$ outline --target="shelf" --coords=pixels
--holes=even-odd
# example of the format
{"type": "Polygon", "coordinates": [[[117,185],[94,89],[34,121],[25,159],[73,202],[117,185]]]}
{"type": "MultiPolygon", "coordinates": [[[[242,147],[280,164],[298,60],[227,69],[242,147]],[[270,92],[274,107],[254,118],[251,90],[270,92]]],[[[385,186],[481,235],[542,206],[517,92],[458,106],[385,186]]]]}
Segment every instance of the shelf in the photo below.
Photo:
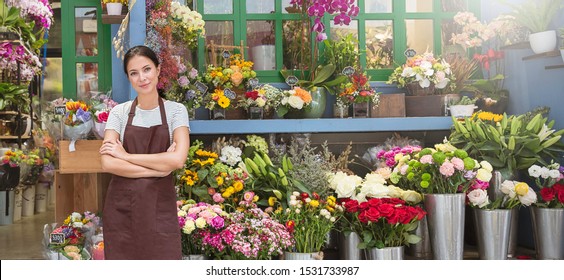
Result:
{"type": "Polygon", "coordinates": [[[526,42],[520,42],[509,45],[503,46],[499,49],[503,50],[518,49],[531,49],[530,44],[527,40],[526,42]]]}
{"type": "MultiPolygon", "coordinates": [[[[0,140],[17,140],[18,138],[17,136],[13,136],[9,135],[11,136],[0,136],[0,140]]],[[[31,137],[29,136],[22,136],[21,139],[28,139],[31,137]]]]}
{"type": "Polygon", "coordinates": [[[103,7],[102,14],[102,23],[105,24],[121,24],[123,20],[124,20],[128,12],[128,8],[127,4],[122,6],[122,11],[121,15],[108,15],[105,6],[103,7]]]}
{"type": "Polygon", "coordinates": [[[360,118],[354,119],[350,118],[344,119],[335,118],[313,119],[298,119],[294,120],[284,119],[258,120],[196,120],[190,121],[190,133],[194,135],[217,134],[253,134],[276,133],[331,133],[354,132],[373,132],[396,131],[421,131],[444,130],[450,130],[452,125],[452,121],[451,117],[402,117],[398,118],[360,118]]]}
{"type": "Polygon", "coordinates": [[[559,50],[555,50],[553,51],[527,56],[522,58],[523,61],[539,58],[552,57],[560,56],[560,52],[559,50]]]}
{"type": "Polygon", "coordinates": [[[559,64],[561,65],[557,65],[545,66],[545,70],[556,69],[564,68],[564,64],[559,64]]]}

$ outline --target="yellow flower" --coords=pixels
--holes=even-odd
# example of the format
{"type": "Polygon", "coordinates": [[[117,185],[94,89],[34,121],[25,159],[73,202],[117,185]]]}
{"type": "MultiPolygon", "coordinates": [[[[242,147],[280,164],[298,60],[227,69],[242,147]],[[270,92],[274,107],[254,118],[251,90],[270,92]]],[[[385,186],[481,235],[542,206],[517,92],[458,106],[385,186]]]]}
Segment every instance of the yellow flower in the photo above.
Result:
{"type": "Polygon", "coordinates": [[[236,181],[233,183],[233,187],[237,193],[238,192],[241,191],[243,188],[243,183],[240,181],[236,181]]]}
{"type": "Polygon", "coordinates": [[[313,207],[316,208],[319,206],[319,201],[317,200],[311,200],[309,204],[313,207]]]}
{"type": "Polygon", "coordinates": [[[235,191],[235,189],[231,186],[227,188],[226,191],[231,193],[232,195],[235,191]]]}
{"type": "Polygon", "coordinates": [[[253,198],[253,202],[257,202],[259,200],[259,196],[257,195],[256,194],[253,198]]]}
{"type": "Polygon", "coordinates": [[[477,116],[478,118],[485,121],[491,121],[498,122],[502,120],[503,119],[503,115],[491,113],[492,112],[481,112],[477,114],[477,116]]]}
{"type": "Polygon", "coordinates": [[[228,98],[224,96],[220,96],[218,100],[218,104],[221,108],[225,108],[229,107],[230,103],[230,102],[229,98],[228,98]]]}
{"type": "Polygon", "coordinates": [[[272,207],[274,206],[277,200],[277,198],[275,197],[269,197],[268,201],[268,205],[272,207]]]}
{"type": "Polygon", "coordinates": [[[529,190],[529,186],[525,183],[524,182],[520,182],[515,185],[515,191],[517,195],[522,196],[523,196],[527,194],[529,190]]]}
{"type": "Polygon", "coordinates": [[[215,152],[211,152],[200,149],[196,151],[196,155],[201,157],[205,157],[218,158],[218,156],[215,152]]]}
{"type": "Polygon", "coordinates": [[[222,197],[225,198],[227,198],[231,196],[232,194],[232,193],[226,190],[226,191],[222,193],[222,197]]]}
{"type": "Polygon", "coordinates": [[[71,218],[69,215],[64,221],[63,223],[68,225],[69,223],[70,225],[71,218]]]}
{"type": "Polygon", "coordinates": [[[219,187],[220,186],[224,183],[224,181],[223,177],[219,176],[216,177],[216,181],[219,187]]]}

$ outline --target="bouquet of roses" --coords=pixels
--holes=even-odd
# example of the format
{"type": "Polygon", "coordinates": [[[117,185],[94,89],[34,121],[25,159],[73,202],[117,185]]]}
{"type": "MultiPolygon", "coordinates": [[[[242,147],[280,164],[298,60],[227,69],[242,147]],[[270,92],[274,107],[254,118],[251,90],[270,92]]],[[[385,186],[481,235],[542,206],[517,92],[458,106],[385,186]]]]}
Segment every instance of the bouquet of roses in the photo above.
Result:
{"type": "Polygon", "coordinates": [[[239,107],[247,109],[251,107],[259,107],[264,109],[264,111],[269,112],[278,107],[280,103],[280,98],[282,91],[274,86],[268,84],[264,84],[259,88],[245,93],[245,97],[239,100],[239,107]]]}
{"type": "Polygon", "coordinates": [[[217,233],[224,229],[226,224],[225,221],[228,215],[219,205],[213,205],[203,202],[196,203],[192,200],[188,200],[186,201],[179,201],[178,218],[179,225],[182,233],[182,251],[184,255],[196,254],[200,254],[204,253],[204,247],[203,242],[204,236],[207,236],[212,233],[217,233]]]}
{"type": "Polygon", "coordinates": [[[299,87],[294,87],[293,89],[287,90],[282,91],[282,97],[280,101],[280,105],[278,106],[277,111],[278,116],[282,117],[291,110],[306,110],[310,108],[309,106],[312,101],[312,97],[309,91],[303,89],[299,87]]]}
{"type": "Polygon", "coordinates": [[[119,104],[111,98],[111,94],[98,93],[91,97],[90,101],[90,109],[94,116],[94,122],[93,131],[97,138],[102,139],[104,138],[104,132],[106,123],[109,116],[109,113],[113,107],[119,104]]]}
{"type": "Polygon", "coordinates": [[[88,212],[84,212],[84,217],[81,213],[74,212],[65,219],[62,225],[54,229],[50,234],[63,234],[64,239],[62,243],[49,243],[46,247],[51,251],[47,253],[52,252],[62,254],[65,258],[73,260],[85,260],[90,259],[90,255],[87,249],[90,245],[89,240],[96,229],[100,224],[100,218],[92,213],[87,211],[88,212]]]}
{"type": "Polygon", "coordinates": [[[204,234],[203,243],[205,250],[220,259],[252,259],[259,260],[270,259],[274,256],[282,254],[285,250],[293,245],[291,235],[284,225],[273,219],[266,213],[261,210],[255,203],[260,198],[252,192],[246,192],[242,200],[239,204],[238,210],[231,214],[224,229],[218,233],[214,233],[204,234]]]}
{"type": "Polygon", "coordinates": [[[330,195],[325,199],[321,198],[318,194],[312,193],[311,197],[306,193],[293,192],[290,198],[288,207],[284,210],[280,207],[275,213],[277,219],[281,222],[285,224],[287,229],[293,236],[294,246],[291,251],[301,253],[315,253],[321,251],[328,233],[332,230],[342,214],[342,207],[336,204],[336,198],[330,195]]]}
{"type": "Polygon", "coordinates": [[[526,183],[516,181],[506,180],[501,185],[501,191],[504,195],[504,196],[492,202],[489,198],[487,192],[488,184],[474,184],[469,190],[467,194],[469,205],[475,207],[489,210],[496,209],[512,209],[521,205],[529,206],[537,201],[537,196],[533,189],[529,187],[526,183]]]}
{"type": "Polygon", "coordinates": [[[528,170],[529,176],[533,177],[537,186],[541,189],[539,192],[542,202],[536,203],[536,206],[550,208],[564,208],[564,168],[557,163],[552,163],[544,168],[537,165],[532,165],[528,170]]]}

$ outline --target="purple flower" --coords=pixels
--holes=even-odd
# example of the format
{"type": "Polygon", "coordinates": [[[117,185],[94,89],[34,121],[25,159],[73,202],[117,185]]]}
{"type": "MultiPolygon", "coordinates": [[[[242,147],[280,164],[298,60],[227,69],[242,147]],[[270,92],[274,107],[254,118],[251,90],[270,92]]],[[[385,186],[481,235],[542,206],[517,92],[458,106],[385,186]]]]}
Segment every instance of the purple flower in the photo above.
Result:
{"type": "Polygon", "coordinates": [[[326,40],[328,38],[326,34],[327,33],[320,33],[316,36],[316,40],[319,42],[326,40]]]}
{"type": "Polygon", "coordinates": [[[335,25],[349,25],[350,21],[351,23],[351,18],[344,13],[342,13],[338,15],[334,18],[334,21],[335,25]]]}
{"type": "Polygon", "coordinates": [[[347,14],[348,14],[348,16],[352,17],[356,17],[358,15],[359,11],[359,7],[355,5],[352,5],[350,9],[347,14]]]}
{"type": "Polygon", "coordinates": [[[343,13],[347,12],[348,8],[349,9],[348,5],[349,5],[346,1],[342,0],[334,0],[331,5],[331,8],[335,11],[337,11],[343,13]]]}
{"type": "Polygon", "coordinates": [[[316,3],[314,4],[308,8],[307,12],[309,16],[314,16],[318,17],[318,19],[324,15],[326,11],[325,7],[323,7],[320,3],[316,3]]]}
{"type": "Polygon", "coordinates": [[[189,85],[190,83],[190,82],[186,76],[181,76],[178,80],[178,82],[181,87],[185,87],[189,85]]]}
{"type": "Polygon", "coordinates": [[[193,68],[192,68],[189,73],[189,77],[190,79],[194,79],[198,76],[198,72],[197,69],[193,68]]]}
{"type": "Polygon", "coordinates": [[[213,218],[211,222],[212,227],[216,229],[220,229],[224,227],[224,220],[221,216],[217,216],[213,218]]]}
{"type": "Polygon", "coordinates": [[[81,108],[79,108],[76,113],[76,118],[83,123],[85,123],[91,120],[92,116],[90,113],[90,112],[85,111],[81,108]]]}
{"type": "Polygon", "coordinates": [[[313,24],[312,30],[317,32],[320,33],[324,32],[325,28],[324,24],[322,23],[320,18],[316,18],[314,21],[314,26],[313,24]]]}

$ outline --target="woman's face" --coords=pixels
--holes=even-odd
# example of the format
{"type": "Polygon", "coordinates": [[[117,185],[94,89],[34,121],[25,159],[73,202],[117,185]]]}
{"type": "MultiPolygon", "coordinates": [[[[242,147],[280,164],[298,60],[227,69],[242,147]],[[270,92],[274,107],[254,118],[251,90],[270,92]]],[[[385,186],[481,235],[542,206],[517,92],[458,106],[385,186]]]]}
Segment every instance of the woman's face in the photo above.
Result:
{"type": "Polygon", "coordinates": [[[127,67],[127,72],[128,78],[130,82],[135,90],[139,95],[144,94],[156,93],[158,78],[160,71],[160,67],[156,67],[152,60],[144,56],[136,55],[129,60],[127,67]]]}

